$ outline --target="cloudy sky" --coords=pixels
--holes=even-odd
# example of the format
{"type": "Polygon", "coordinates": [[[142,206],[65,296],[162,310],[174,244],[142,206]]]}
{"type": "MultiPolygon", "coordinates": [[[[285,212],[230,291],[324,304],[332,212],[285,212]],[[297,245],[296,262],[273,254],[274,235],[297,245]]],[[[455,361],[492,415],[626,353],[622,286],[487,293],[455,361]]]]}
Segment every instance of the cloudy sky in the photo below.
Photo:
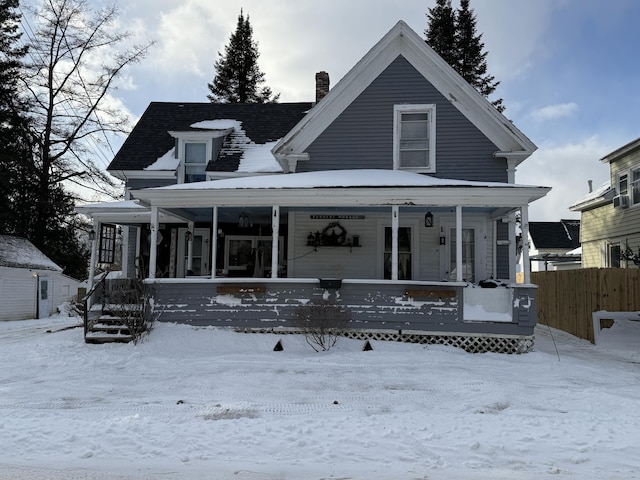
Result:
{"type": "MultiPolygon", "coordinates": [[[[496,95],[504,99],[505,113],[540,149],[517,170],[516,183],[552,186],[553,190],[546,198],[533,204],[530,213],[531,221],[556,221],[562,218],[580,218],[567,207],[588,192],[588,180],[593,180],[594,188],[608,180],[608,166],[598,162],[603,155],[640,136],[638,125],[640,72],[638,62],[640,2],[635,0],[471,0],[488,54],[489,71],[501,82],[496,95]]],[[[207,85],[215,75],[213,64],[234,31],[240,9],[249,15],[261,56],[259,62],[269,86],[281,95],[280,102],[310,101],[314,100],[314,74],[322,69],[328,72],[333,86],[398,20],[403,20],[422,36],[427,24],[426,13],[436,0],[324,0],[320,2],[305,0],[133,0],[121,3],[121,22],[143,39],[155,40],[156,44],[144,62],[130,69],[115,95],[134,116],[140,116],[150,101],[207,101],[207,85]]]]}

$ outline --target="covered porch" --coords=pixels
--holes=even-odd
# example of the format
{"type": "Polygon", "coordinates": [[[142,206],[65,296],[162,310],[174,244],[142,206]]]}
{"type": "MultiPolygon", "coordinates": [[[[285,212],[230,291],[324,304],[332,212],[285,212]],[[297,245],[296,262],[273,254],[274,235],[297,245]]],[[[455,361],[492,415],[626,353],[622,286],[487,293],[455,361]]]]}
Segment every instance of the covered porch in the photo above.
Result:
{"type": "MultiPolygon", "coordinates": [[[[251,177],[146,189],[132,192],[137,201],[78,207],[93,219],[96,232],[104,222],[124,226],[123,272],[132,273],[136,264],[155,296],[162,320],[243,328],[285,328],[295,308],[311,301],[333,301],[351,310],[351,328],[362,330],[466,335],[531,336],[535,322],[535,286],[529,284],[530,272],[525,268],[525,284],[515,284],[516,243],[515,211],[521,212],[522,234],[526,239],[528,204],[547,193],[548,188],[440,179],[401,171],[358,170],[251,177]]],[[[92,271],[99,255],[99,238],[93,244],[92,271]]],[[[526,244],[522,254],[528,267],[526,244]]]]}

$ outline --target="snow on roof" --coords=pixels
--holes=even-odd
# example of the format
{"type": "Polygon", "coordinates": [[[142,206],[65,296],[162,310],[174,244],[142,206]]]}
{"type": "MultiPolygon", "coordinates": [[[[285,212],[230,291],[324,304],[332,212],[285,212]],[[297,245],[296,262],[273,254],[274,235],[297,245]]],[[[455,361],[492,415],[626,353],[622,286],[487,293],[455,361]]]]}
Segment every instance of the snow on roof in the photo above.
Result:
{"type": "Polygon", "coordinates": [[[193,128],[212,130],[240,129],[242,124],[240,121],[231,119],[216,119],[212,120],[205,120],[189,125],[193,128]]]}
{"type": "Polygon", "coordinates": [[[164,170],[175,171],[179,164],[180,160],[175,157],[175,146],[166,153],[161,157],[160,157],[152,164],[144,168],[144,170],[164,170]]]}
{"type": "Polygon", "coordinates": [[[261,144],[252,144],[245,146],[237,172],[249,173],[252,172],[258,173],[277,172],[281,172],[282,169],[271,152],[272,148],[276,145],[277,141],[261,144]]]}
{"type": "Polygon", "coordinates": [[[527,186],[495,182],[481,182],[450,179],[443,179],[421,174],[406,171],[394,170],[358,169],[354,170],[335,170],[273,175],[264,176],[260,175],[247,177],[172,185],[156,188],[165,190],[212,189],[261,189],[314,188],[346,187],[447,187],[464,186],[512,188],[527,186]]]}
{"type": "Polygon", "coordinates": [[[4,235],[0,235],[0,266],[16,268],[38,269],[56,271],[62,271],[63,269],[57,265],[32,244],[29,240],[19,237],[4,235]]]}
{"type": "Polygon", "coordinates": [[[602,185],[573,203],[570,207],[570,209],[574,209],[579,206],[585,204],[589,203],[604,197],[605,194],[611,189],[610,182],[606,181],[602,185]]]}
{"type": "Polygon", "coordinates": [[[134,200],[130,200],[126,201],[103,202],[80,205],[75,208],[79,211],[86,210],[93,210],[102,208],[110,210],[117,209],[134,209],[147,210],[147,208],[141,205],[134,200]]]}

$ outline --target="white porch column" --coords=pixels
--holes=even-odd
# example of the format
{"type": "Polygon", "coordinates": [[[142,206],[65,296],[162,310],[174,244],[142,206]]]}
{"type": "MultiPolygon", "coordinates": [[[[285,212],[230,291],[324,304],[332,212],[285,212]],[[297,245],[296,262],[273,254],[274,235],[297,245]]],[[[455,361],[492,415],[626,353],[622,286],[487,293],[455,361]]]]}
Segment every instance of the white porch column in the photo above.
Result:
{"type": "Polygon", "coordinates": [[[398,280],[398,252],[399,248],[398,243],[399,216],[399,207],[395,204],[392,208],[392,263],[391,280],[398,280]]]}
{"type": "Polygon", "coordinates": [[[94,219],[92,228],[94,232],[94,238],[91,243],[91,255],[89,272],[88,285],[89,290],[93,287],[95,274],[95,268],[97,253],[98,238],[99,236],[100,222],[94,219]]]}
{"type": "Polygon", "coordinates": [[[129,226],[120,226],[122,232],[120,237],[121,247],[121,269],[123,277],[128,277],[129,263],[129,226]]]}
{"type": "Polygon", "coordinates": [[[210,262],[211,266],[211,277],[212,279],[216,277],[217,260],[218,238],[218,207],[214,205],[212,216],[212,225],[211,248],[211,258],[210,262]]]}
{"type": "Polygon", "coordinates": [[[521,208],[521,219],[522,241],[522,255],[523,261],[524,283],[527,284],[531,284],[531,272],[529,254],[528,238],[529,232],[528,205],[523,205],[521,208]]]}
{"type": "Polygon", "coordinates": [[[272,250],[271,257],[271,278],[278,278],[278,258],[279,244],[278,246],[279,238],[279,225],[280,211],[279,206],[272,206],[272,250]]]}
{"type": "Polygon", "coordinates": [[[150,248],[149,267],[148,278],[152,279],[156,277],[157,259],[157,244],[158,224],[158,220],[159,216],[158,207],[152,205],[151,209],[150,230],[150,248]]]}
{"type": "Polygon", "coordinates": [[[456,281],[460,283],[463,279],[462,262],[462,208],[459,204],[456,208],[456,281]]]}
{"type": "Polygon", "coordinates": [[[516,218],[515,214],[510,214],[507,220],[508,225],[509,239],[509,279],[510,283],[516,283],[517,257],[516,218]]]}
{"type": "Polygon", "coordinates": [[[188,222],[188,232],[187,236],[188,240],[187,245],[187,273],[193,270],[193,246],[194,230],[195,222],[188,222]]]}

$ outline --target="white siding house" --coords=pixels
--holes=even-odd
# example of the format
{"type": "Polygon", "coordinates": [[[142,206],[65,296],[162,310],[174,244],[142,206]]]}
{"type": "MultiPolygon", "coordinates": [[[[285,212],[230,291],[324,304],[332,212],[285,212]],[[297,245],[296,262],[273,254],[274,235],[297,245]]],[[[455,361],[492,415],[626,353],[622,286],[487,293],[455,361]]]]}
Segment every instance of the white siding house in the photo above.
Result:
{"type": "Polygon", "coordinates": [[[68,301],[73,295],[77,294],[78,281],[62,274],[62,269],[39,250],[30,242],[23,238],[5,235],[0,235],[0,321],[45,318],[55,312],[58,306],[68,301]]]}

